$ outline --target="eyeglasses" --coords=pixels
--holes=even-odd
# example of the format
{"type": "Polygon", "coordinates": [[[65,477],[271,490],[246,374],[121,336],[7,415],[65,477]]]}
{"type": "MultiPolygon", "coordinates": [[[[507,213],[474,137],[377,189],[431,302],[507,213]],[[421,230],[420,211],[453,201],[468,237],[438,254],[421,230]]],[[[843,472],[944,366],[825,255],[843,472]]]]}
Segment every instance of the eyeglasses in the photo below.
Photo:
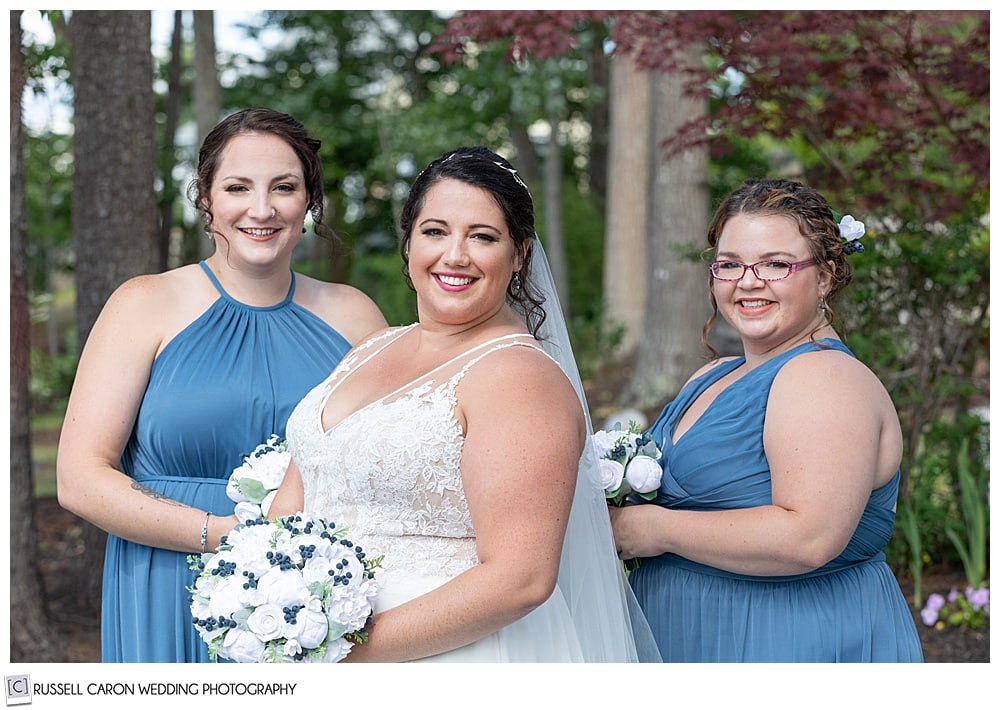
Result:
{"type": "Polygon", "coordinates": [[[766,281],[775,281],[784,279],[793,273],[816,263],[814,258],[802,261],[791,263],[779,260],[768,260],[750,264],[733,261],[714,261],[710,263],[709,268],[711,274],[716,280],[731,281],[740,281],[749,268],[757,278],[766,281]]]}

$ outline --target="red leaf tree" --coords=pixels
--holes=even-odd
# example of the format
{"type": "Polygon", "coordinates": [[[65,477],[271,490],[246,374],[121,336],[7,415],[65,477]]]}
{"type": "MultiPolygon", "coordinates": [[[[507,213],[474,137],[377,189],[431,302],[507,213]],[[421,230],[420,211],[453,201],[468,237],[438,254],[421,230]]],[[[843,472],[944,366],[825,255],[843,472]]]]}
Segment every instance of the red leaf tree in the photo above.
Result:
{"type": "Polygon", "coordinates": [[[710,98],[727,76],[739,78],[739,89],[711,102],[712,111],[663,140],[666,155],[717,137],[771,134],[777,138],[804,140],[816,154],[808,179],[860,207],[895,212],[908,204],[921,220],[943,219],[968,210],[971,201],[985,210],[989,186],[989,12],[980,11],[467,11],[453,18],[435,48],[454,59],[472,42],[508,41],[508,55],[514,60],[558,56],[571,50],[581,28],[605,27],[616,52],[632,54],[643,69],[683,74],[689,93],[710,98]],[[683,63],[680,48],[699,44],[707,61],[695,66],[683,63]]]}

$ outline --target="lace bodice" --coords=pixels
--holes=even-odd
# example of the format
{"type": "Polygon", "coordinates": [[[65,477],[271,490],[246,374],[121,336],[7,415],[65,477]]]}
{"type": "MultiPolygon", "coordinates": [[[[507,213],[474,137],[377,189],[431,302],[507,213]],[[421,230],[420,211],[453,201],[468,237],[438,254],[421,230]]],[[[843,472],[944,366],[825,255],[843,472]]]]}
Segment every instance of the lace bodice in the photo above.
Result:
{"type": "Polygon", "coordinates": [[[464,434],[455,416],[456,388],[469,369],[492,352],[517,345],[541,349],[526,335],[503,336],[479,345],[391,394],[354,411],[328,431],[323,431],[322,412],[327,402],[344,379],[409,329],[393,329],[363,344],[343,359],[334,372],[303,399],[289,419],[287,430],[290,449],[302,476],[306,513],[350,526],[349,536],[371,556],[385,554],[384,568],[379,572],[380,586],[388,586],[395,575],[441,573],[450,578],[477,564],[475,534],[462,483],[461,462],[464,434]]]}

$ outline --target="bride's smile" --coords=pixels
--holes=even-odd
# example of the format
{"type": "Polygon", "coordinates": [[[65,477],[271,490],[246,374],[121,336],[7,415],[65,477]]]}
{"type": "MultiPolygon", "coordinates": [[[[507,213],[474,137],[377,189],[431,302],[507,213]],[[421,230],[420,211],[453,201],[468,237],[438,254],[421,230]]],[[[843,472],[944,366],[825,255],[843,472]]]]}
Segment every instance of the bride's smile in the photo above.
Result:
{"type": "Polygon", "coordinates": [[[439,182],[428,190],[409,245],[409,270],[417,294],[418,310],[423,322],[456,325],[482,322],[497,314],[504,306],[508,286],[521,263],[500,206],[487,191],[457,180],[446,179],[439,182]]]}

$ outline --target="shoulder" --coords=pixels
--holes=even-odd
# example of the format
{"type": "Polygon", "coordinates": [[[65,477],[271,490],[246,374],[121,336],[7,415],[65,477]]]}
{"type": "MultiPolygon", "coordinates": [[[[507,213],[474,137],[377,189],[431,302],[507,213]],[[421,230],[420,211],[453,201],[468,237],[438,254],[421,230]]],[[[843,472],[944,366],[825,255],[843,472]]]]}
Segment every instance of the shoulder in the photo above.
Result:
{"type": "Polygon", "coordinates": [[[116,348],[156,349],[200,315],[219,295],[197,265],[189,265],[161,273],[132,277],[115,289],[107,300],[87,339],[115,344],[116,348]]]}
{"type": "Polygon", "coordinates": [[[880,405],[892,406],[887,390],[872,370],[862,362],[850,354],[837,349],[821,349],[803,353],[790,359],[776,374],[772,388],[772,395],[777,399],[808,401],[815,406],[823,402],[870,407],[880,405]]]}
{"type": "Polygon", "coordinates": [[[148,309],[155,308],[158,315],[167,310],[178,310],[186,303],[197,299],[199,293],[208,293],[205,286],[210,284],[203,277],[200,267],[196,265],[188,265],[162,273],[141,275],[130,278],[115,289],[107,300],[104,311],[123,316],[138,313],[148,315],[148,309]]]}
{"type": "Polygon", "coordinates": [[[823,348],[802,353],[788,360],[779,370],[776,379],[838,380],[850,380],[869,381],[875,378],[874,373],[862,362],[850,354],[841,350],[832,348],[823,348]]]}
{"type": "Polygon", "coordinates": [[[358,288],[346,284],[327,282],[296,273],[296,302],[311,311],[344,336],[353,346],[372,333],[385,327],[387,323],[379,308],[371,298],[358,288]]]}
{"type": "Polygon", "coordinates": [[[550,403],[562,406],[567,402],[579,402],[575,389],[567,376],[557,362],[546,353],[541,348],[529,335],[523,340],[515,340],[488,348],[474,358],[474,364],[463,379],[467,391],[476,392],[493,401],[508,399],[515,401],[533,400],[541,404],[550,403]]]}
{"type": "Polygon", "coordinates": [[[502,426],[512,431],[520,427],[562,436],[581,434],[585,427],[583,406],[572,383],[559,365],[547,354],[539,348],[522,342],[532,343],[529,335],[525,341],[515,341],[520,344],[491,349],[468,370],[456,392],[460,409],[468,421],[487,421],[491,427],[502,426]]]}

